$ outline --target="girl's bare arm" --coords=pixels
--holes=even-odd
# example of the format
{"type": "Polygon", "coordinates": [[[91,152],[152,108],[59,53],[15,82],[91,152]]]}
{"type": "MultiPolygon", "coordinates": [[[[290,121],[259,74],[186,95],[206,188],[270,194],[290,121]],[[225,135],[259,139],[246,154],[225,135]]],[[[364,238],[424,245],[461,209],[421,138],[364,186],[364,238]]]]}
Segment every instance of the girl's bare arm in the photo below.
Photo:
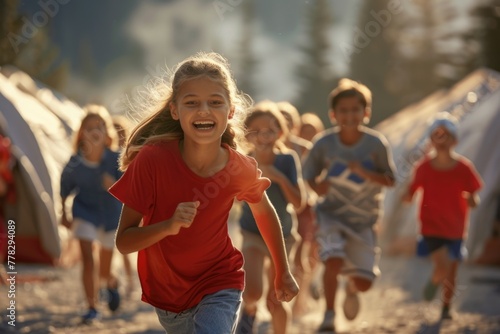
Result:
{"type": "Polygon", "coordinates": [[[196,215],[199,202],[185,202],[178,205],[173,215],[170,219],[146,226],[140,226],[142,219],[142,214],[131,208],[126,205],[123,206],[119,224],[116,234],[116,244],[117,248],[122,254],[126,254],[144,249],[152,245],[170,235],[174,235],[178,234],[181,228],[188,228],[192,223],[196,215]]]}
{"type": "Polygon", "coordinates": [[[275,287],[278,300],[283,301],[290,301],[298,292],[298,286],[290,271],[280,222],[274,208],[270,202],[265,193],[262,199],[259,203],[252,204],[248,203],[254,216],[260,232],[268,248],[276,270],[275,287]]]}

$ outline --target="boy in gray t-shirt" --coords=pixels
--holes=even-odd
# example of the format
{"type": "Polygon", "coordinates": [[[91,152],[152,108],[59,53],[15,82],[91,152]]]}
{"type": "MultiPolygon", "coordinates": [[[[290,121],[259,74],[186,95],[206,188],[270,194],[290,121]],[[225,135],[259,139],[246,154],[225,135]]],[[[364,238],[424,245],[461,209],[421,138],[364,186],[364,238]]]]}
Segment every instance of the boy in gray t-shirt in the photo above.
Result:
{"type": "Polygon", "coordinates": [[[326,307],[325,317],[319,331],[333,331],[335,297],[337,288],[337,276],[342,273],[348,276],[346,284],[346,298],[343,305],[344,314],[349,321],[356,317],[360,309],[357,293],[367,291],[378,274],[377,256],[378,252],[375,235],[373,228],[379,217],[379,208],[383,195],[382,191],[384,186],[392,186],[394,182],[394,173],[393,162],[387,142],[383,135],[364,126],[371,114],[371,93],[367,87],[348,79],[342,79],[329,96],[330,118],[335,127],[322,133],[315,141],[312,149],[307,157],[303,167],[303,177],[319,197],[316,207],[318,228],[317,239],[319,246],[320,258],[326,267],[323,279],[326,307]]]}

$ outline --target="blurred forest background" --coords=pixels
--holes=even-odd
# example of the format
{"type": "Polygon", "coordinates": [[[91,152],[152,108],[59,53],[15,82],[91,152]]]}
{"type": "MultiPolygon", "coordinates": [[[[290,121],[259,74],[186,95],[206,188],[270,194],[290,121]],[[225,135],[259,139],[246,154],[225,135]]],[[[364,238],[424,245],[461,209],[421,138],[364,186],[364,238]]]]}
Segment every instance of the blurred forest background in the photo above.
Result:
{"type": "Polygon", "coordinates": [[[126,100],[132,100],[151,78],[158,75],[184,58],[200,50],[220,52],[230,60],[240,88],[258,101],[265,98],[292,101],[302,112],[316,112],[327,125],[327,95],[341,77],[349,77],[367,84],[374,94],[372,126],[404,107],[440,89],[449,87],[477,68],[486,67],[500,71],[500,0],[226,0],[38,0],[1,0],[0,5],[0,65],[12,64],[81,104],[92,102],[104,103],[114,114],[126,111],[126,100]]]}

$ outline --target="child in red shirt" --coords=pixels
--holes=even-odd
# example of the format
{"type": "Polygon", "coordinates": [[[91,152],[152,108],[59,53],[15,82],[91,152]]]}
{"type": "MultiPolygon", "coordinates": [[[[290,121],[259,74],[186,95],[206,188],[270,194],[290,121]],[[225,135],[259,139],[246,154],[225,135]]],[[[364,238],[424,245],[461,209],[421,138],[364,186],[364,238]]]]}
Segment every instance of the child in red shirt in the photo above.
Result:
{"type": "Polygon", "coordinates": [[[4,262],[7,258],[7,249],[15,249],[12,246],[8,247],[8,237],[7,220],[4,214],[4,206],[7,202],[12,204],[15,200],[14,180],[10,165],[12,160],[11,146],[11,142],[9,138],[0,135],[0,285],[7,285],[7,275],[3,265],[4,262]]]}
{"type": "Polygon", "coordinates": [[[244,286],[243,257],[233,245],[228,233],[227,220],[234,198],[248,203],[268,248],[276,270],[275,289],[277,300],[290,301],[298,292],[298,287],[289,269],[280,222],[264,190],[270,185],[269,179],[263,178],[255,160],[236,151],[237,121],[248,105],[246,98],[238,92],[226,60],[216,53],[201,53],[178,64],[168,87],[164,83],[165,93],[155,91],[153,95],[162,98],[152,114],[141,121],[132,132],[120,161],[124,175],[111,187],[110,192],[124,203],[116,238],[116,246],[121,253],[138,252],[138,271],[142,289],[142,300],[154,306],[161,324],[168,333],[230,333],[234,331],[244,286]]]}
{"type": "Polygon", "coordinates": [[[435,151],[434,155],[424,158],[416,167],[414,176],[404,200],[410,202],[414,194],[420,187],[424,191],[420,207],[421,237],[417,249],[418,255],[425,256],[430,254],[433,265],[433,273],[423,292],[424,299],[429,301],[434,298],[439,286],[443,284],[443,305],[441,319],[451,319],[450,310],[450,305],[454,292],[458,264],[464,254],[463,240],[466,236],[466,225],[468,208],[477,206],[479,199],[476,193],[481,188],[481,180],[471,162],[464,157],[454,152],[453,148],[457,142],[457,120],[448,113],[439,113],[429,130],[431,143],[435,151]]]}

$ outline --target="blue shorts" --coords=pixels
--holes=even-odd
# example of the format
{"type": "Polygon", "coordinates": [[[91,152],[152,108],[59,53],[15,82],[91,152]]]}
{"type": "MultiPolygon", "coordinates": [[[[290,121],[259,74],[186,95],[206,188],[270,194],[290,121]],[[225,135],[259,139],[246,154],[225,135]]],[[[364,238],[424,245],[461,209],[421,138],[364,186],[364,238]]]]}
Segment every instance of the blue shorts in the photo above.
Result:
{"type": "Polygon", "coordinates": [[[453,260],[462,261],[467,255],[467,251],[464,245],[462,239],[449,239],[437,237],[423,236],[419,236],[417,244],[417,255],[422,257],[426,257],[435,251],[443,247],[447,247],[450,258],[453,260]]]}

